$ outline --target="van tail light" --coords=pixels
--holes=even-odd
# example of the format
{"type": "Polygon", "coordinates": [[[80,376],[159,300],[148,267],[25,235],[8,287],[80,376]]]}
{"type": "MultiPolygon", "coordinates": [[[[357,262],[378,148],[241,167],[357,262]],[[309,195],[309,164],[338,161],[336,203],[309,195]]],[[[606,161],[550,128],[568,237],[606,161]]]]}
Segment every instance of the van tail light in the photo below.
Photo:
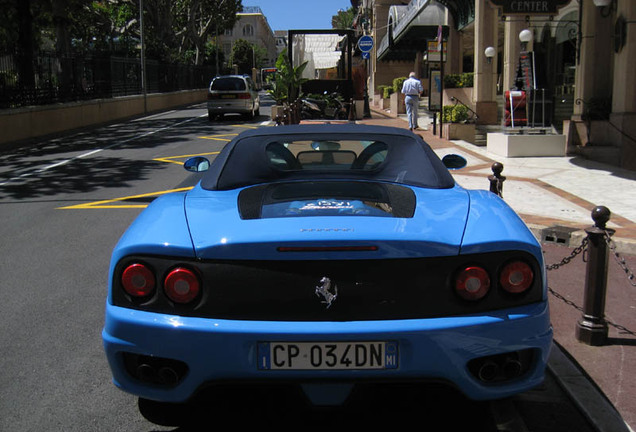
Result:
{"type": "Polygon", "coordinates": [[[464,299],[476,301],[481,299],[489,292],[490,286],[490,279],[487,271],[481,267],[473,266],[469,266],[460,271],[455,278],[455,290],[458,295],[464,299]]]}
{"type": "Polygon", "coordinates": [[[534,277],[534,273],[531,267],[526,263],[522,261],[514,261],[505,265],[500,274],[500,283],[502,288],[506,291],[512,293],[521,293],[527,290],[532,285],[534,277]]]}
{"type": "Polygon", "coordinates": [[[130,296],[137,298],[147,297],[153,293],[156,285],[154,273],[146,266],[140,263],[136,263],[130,265],[124,269],[121,279],[121,282],[124,289],[130,296]]]}
{"type": "Polygon", "coordinates": [[[201,286],[198,276],[191,270],[183,267],[177,267],[170,272],[165,278],[164,289],[167,296],[175,303],[185,304],[194,300],[198,296],[201,286]]]}

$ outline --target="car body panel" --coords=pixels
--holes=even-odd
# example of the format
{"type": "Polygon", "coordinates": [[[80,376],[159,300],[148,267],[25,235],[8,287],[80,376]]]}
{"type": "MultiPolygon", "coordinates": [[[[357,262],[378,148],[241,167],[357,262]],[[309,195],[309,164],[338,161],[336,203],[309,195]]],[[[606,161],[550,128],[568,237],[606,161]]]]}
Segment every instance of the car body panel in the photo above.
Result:
{"type": "Polygon", "coordinates": [[[189,399],[202,383],[235,381],[290,380],[310,382],[320,379],[347,382],[378,380],[441,380],[453,384],[469,397],[477,400],[504,397],[527,390],[541,383],[552,335],[546,303],[505,311],[475,316],[450,317],[434,319],[358,322],[278,322],[213,320],[161,315],[109,306],[109,312],[114,318],[103,331],[107,355],[114,373],[115,383],[121,388],[146,398],[174,402],[183,402],[189,399]],[[399,368],[392,370],[364,371],[264,371],[257,368],[257,344],[263,341],[362,341],[383,340],[397,341],[399,346],[399,368]],[[483,386],[465,368],[466,359],[501,353],[521,345],[537,348],[543,356],[524,380],[516,380],[502,386],[483,386]],[[177,388],[165,389],[144,385],[133,379],[122,368],[117,354],[125,349],[179,359],[191,365],[189,375],[177,388]]]}
{"type": "MultiPolygon", "coordinates": [[[[340,404],[342,395],[312,400],[314,384],[337,383],[348,389],[358,383],[442,381],[474,399],[496,399],[528,390],[541,383],[552,339],[545,268],[540,244],[523,222],[502,199],[487,191],[468,191],[457,185],[429,146],[414,134],[390,128],[324,125],[267,128],[245,132],[226,145],[198,185],[188,192],[165,195],[153,201],[124,234],[112,253],[103,341],[115,384],[123,390],[144,398],[168,402],[185,402],[209,386],[247,382],[266,384],[292,382],[304,389],[313,403],[340,404]],[[397,342],[399,364],[394,368],[374,370],[259,370],[263,344],[287,341],[321,343],[397,342]],[[383,162],[368,169],[332,165],[320,172],[271,164],[279,156],[266,153],[270,142],[283,142],[288,149],[294,147],[296,137],[312,146],[323,133],[326,140],[349,140],[359,135],[365,144],[380,140],[390,145],[383,162]],[[190,269],[202,290],[191,304],[178,304],[167,293],[168,277],[174,269],[190,269]],[[136,297],[123,289],[125,270],[139,263],[155,273],[157,287],[147,297],[136,297]],[[484,297],[474,301],[458,296],[458,274],[479,266],[488,277],[479,281],[490,286],[484,297]],[[532,274],[527,290],[515,293],[504,288],[503,274],[509,263],[525,263],[532,274]],[[420,156],[431,159],[425,174],[418,171],[420,156]],[[241,167],[236,158],[254,172],[233,172],[241,167]],[[159,376],[164,369],[168,369],[168,381],[159,376]],[[223,178],[225,171],[232,171],[229,180],[223,178]]],[[[185,166],[195,173],[206,162],[200,158],[185,166]]],[[[475,276],[465,286],[472,289],[475,276]]]]}
{"type": "MultiPolygon", "coordinates": [[[[282,218],[243,221],[235,207],[239,191],[219,191],[212,197],[197,187],[186,198],[186,211],[197,256],[202,259],[222,258],[231,259],[238,258],[249,259],[264,258],[274,250],[272,246],[284,246],[308,244],[316,242],[342,244],[372,243],[401,246],[389,248],[393,257],[458,255],[468,209],[468,196],[461,187],[450,190],[416,190],[417,204],[415,217],[411,219],[399,218],[394,219],[359,216],[340,217],[282,218]],[[283,230],[287,234],[283,240],[279,235],[283,230]]],[[[380,254],[386,249],[380,248],[380,254]]],[[[372,258],[379,258],[375,253],[372,258]]]]}

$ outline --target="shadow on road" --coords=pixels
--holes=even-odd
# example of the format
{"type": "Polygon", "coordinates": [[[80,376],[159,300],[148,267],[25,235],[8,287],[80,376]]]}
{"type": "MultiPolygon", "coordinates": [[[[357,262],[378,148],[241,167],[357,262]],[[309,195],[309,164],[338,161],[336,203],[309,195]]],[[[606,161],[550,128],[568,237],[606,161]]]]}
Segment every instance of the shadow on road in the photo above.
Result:
{"type": "MultiPolygon", "coordinates": [[[[149,160],[135,160],[130,158],[130,154],[117,155],[116,151],[159,148],[165,145],[188,141],[193,137],[236,133],[235,126],[241,117],[227,116],[221,121],[212,123],[205,117],[200,116],[202,105],[195,116],[194,108],[181,110],[175,115],[167,116],[157,115],[75,133],[59,137],[24,143],[22,147],[0,152],[0,197],[6,196],[18,199],[30,199],[64,193],[87,192],[105,188],[118,188],[128,186],[134,181],[147,179],[150,171],[167,167],[166,163],[149,160]],[[77,158],[83,154],[96,150],[109,150],[84,158],[77,158]]],[[[266,117],[262,116],[249,123],[255,126],[266,117]]],[[[214,141],[216,145],[223,141],[214,141]]]]}
{"type": "Polygon", "coordinates": [[[217,394],[209,394],[187,405],[173,406],[155,403],[141,399],[139,405],[140,411],[149,421],[166,426],[178,426],[173,432],[185,432],[211,430],[221,424],[227,424],[236,427],[252,427],[277,426],[283,429],[307,428],[313,430],[324,428],[340,430],[347,428],[378,430],[385,427],[393,429],[397,426],[411,425],[428,430],[458,431],[462,430],[485,431],[496,431],[487,402],[468,401],[460,394],[449,388],[435,385],[423,387],[406,385],[392,385],[388,387],[363,386],[352,394],[345,407],[308,407],[302,395],[279,388],[256,389],[252,388],[225,389],[217,394]]]}

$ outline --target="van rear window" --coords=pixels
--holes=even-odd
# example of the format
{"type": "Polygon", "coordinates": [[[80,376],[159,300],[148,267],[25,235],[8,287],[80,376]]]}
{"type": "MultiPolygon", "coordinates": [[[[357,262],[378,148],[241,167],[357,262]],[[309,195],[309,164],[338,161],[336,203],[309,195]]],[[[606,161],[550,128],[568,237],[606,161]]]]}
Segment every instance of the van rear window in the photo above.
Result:
{"type": "Polygon", "coordinates": [[[239,78],[221,78],[213,80],[210,88],[211,90],[222,91],[242,91],[246,90],[245,81],[239,78]]]}

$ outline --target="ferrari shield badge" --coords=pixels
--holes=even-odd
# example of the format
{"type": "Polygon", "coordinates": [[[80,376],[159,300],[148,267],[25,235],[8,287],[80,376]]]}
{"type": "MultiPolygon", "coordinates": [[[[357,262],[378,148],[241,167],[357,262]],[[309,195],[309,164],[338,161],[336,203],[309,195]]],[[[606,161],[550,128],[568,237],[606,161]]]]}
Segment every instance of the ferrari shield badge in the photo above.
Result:
{"type": "Polygon", "coordinates": [[[317,296],[323,299],[322,303],[326,305],[327,310],[336,299],[338,293],[337,290],[337,285],[331,281],[331,279],[327,277],[322,277],[320,281],[320,285],[315,287],[315,292],[317,296]]]}

